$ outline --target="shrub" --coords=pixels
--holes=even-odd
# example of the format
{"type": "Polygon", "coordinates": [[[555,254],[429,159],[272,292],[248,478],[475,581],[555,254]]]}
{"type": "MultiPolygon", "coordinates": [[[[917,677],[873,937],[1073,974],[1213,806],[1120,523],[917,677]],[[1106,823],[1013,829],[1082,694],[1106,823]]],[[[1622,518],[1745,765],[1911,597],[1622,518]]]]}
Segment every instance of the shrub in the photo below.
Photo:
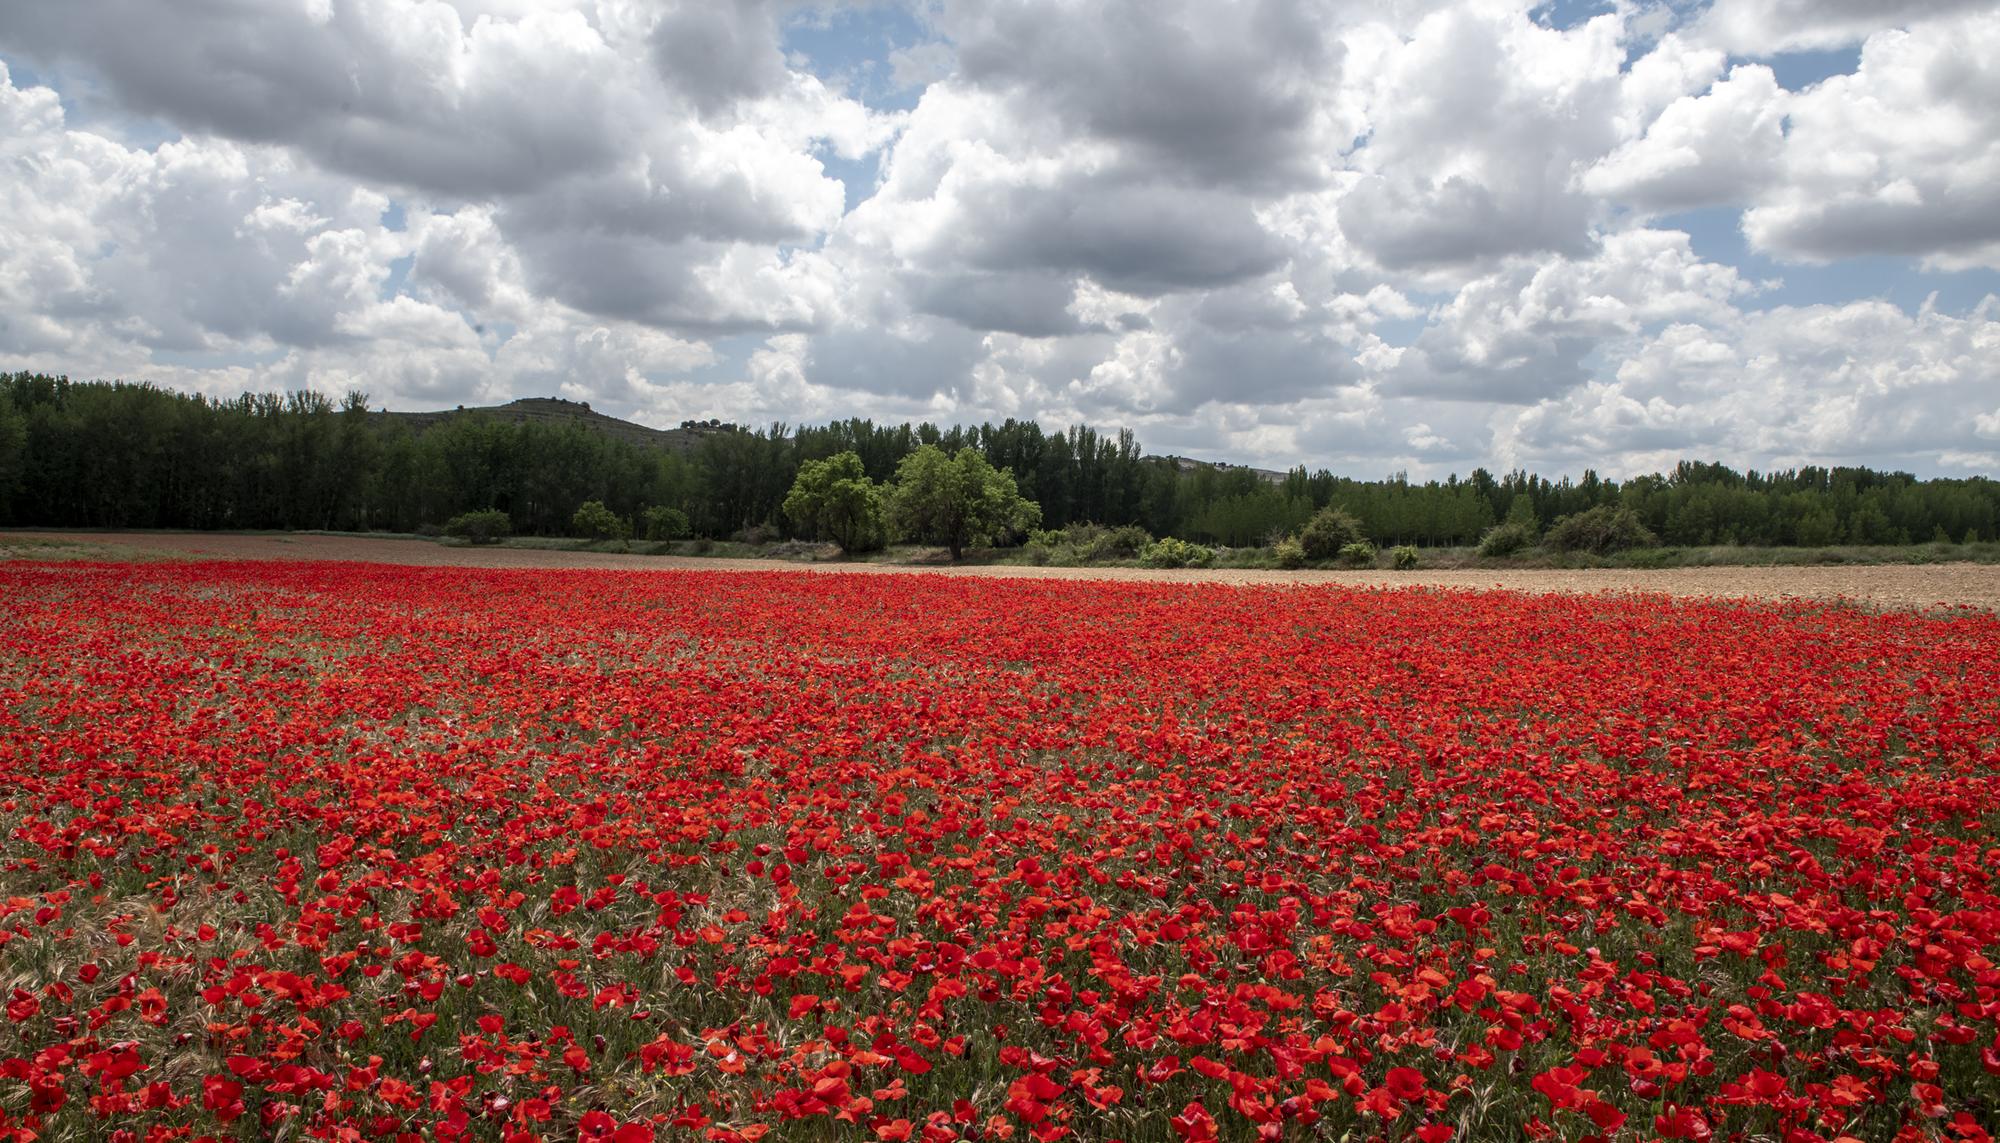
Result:
{"type": "Polygon", "coordinates": [[[1558,519],[1544,538],[1545,546],[1559,552],[1580,552],[1600,555],[1632,548],[1655,546],[1658,541],[1630,509],[1611,505],[1602,505],[1558,519]]]}
{"type": "Polygon", "coordinates": [[[1273,546],[1273,553],[1278,567],[1285,569],[1294,569],[1303,566],[1306,561],[1305,549],[1296,537],[1286,536],[1277,541],[1273,546]]]}
{"type": "Polygon", "coordinates": [[[1030,531],[1026,541],[1027,554],[1030,561],[1037,564],[1063,566],[1131,560],[1139,557],[1153,541],[1150,534],[1135,524],[1110,529],[1090,522],[1077,522],[1060,529],[1030,531]]]}
{"type": "Polygon", "coordinates": [[[602,501],[593,500],[584,502],[572,516],[572,529],[575,534],[594,540],[615,539],[627,539],[631,533],[629,523],[614,513],[602,501]]]}
{"type": "Polygon", "coordinates": [[[1118,559],[1130,559],[1140,556],[1153,542],[1153,537],[1143,528],[1133,524],[1107,530],[1100,529],[1085,549],[1086,558],[1093,560],[1118,559]]]}
{"type": "Polygon", "coordinates": [[[511,520],[507,513],[496,509],[489,509],[463,513],[450,519],[444,527],[445,534],[452,537],[464,539],[473,544],[493,543],[511,534],[511,520]]]}
{"type": "Polygon", "coordinates": [[[1376,548],[1365,540],[1345,544],[1339,549],[1338,558],[1345,565],[1359,567],[1373,564],[1376,557],[1376,548]]]}
{"type": "Polygon", "coordinates": [[[1393,548],[1391,554],[1392,566],[1398,570],[1408,570],[1416,568],[1420,561],[1419,549],[1412,545],[1402,545],[1393,548]]]}
{"type": "Polygon", "coordinates": [[[1504,557],[1532,547],[1537,540],[1534,530],[1523,523],[1511,521],[1489,528],[1483,535],[1478,545],[1477,552],[1481,557],[1504,557]]]}
{"type": "Polygon", "coordinates": [[[1140,554],[1141,562],[1148,567],[1158,568],[1203,567],[1212,562],[1214,555],[1212,549],[1173,537],[1165,537],[1151,543],[1140,554]]]}
{"type": "Polygon", "coordinates": [[[1355,517],[1340,507],[1330,505],[1322,509],[1311,518],[1300,533],[1299,540],[1308,559],[1321,560],[1334,558],[1350,545],[1367,542],[1359,522],[1355,517]]]}
{"type": "Polygon", "coordinates": [[[646,509],[643,514],[645,525],[645,539],[652,541],[667,541],[679,539],[688,535],[691,529],[688,517],[681,510],[667,506],[654,506],[646,509]]]}

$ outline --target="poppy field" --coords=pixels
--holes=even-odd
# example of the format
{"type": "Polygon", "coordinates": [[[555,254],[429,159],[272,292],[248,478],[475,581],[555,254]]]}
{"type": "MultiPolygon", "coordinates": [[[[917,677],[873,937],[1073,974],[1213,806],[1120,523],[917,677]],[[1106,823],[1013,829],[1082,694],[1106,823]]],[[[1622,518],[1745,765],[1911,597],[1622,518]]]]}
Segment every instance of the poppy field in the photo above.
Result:
{"type": "Polygon", "coordinates": [[[0,580],[0,1139],[871,1140],[1987,1140],[2000,1105],[2000,616],[1599,596],[809,574],[418,569],[348,564],[7,564],[0,580]]]}

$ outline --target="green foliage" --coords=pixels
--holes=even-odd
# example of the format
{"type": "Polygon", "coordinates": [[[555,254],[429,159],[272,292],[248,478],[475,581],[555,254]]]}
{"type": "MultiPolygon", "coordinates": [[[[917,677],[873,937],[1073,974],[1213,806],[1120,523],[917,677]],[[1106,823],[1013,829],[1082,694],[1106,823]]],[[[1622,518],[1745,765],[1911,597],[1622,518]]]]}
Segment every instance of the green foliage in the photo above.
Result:
{"type": "Polygon", "coordinates": [[[676,540],[688,536],[692,528],[685,512],[671,506],[655,505],[645,509],[641,515],[644,525],[644,539],[657,542],[676,540]]]}
{"type": "Polygon", "coordinates": [[[1026,542],[1031,559],[1038,565],[1075,566],[1123,562],[1137,559],[1154,538],[1142,528],[1132,525],[1110,528],[1088,522],[1071,524],[1064,528],[1032,531],[1026,542]]]}
{"type": "Polygon", "coordinates": [[[596,541],[608,539],[628,539],[630,534],[629,523],[610,509],[602,501],[590,500],[580,505],[572,516],[571,523],[574,534],[596,541]]]}
{"type": "Polygon", "coordinates": [[[1280,539],[1273,547],[1273,554],[1278,567],[1285,569],[1295,569],[1304,565],[1307,559],[1304,547],[1296,537],[1287,536],[1280,539]]]}
{"type": "Polygon", "coordinates": [[[1477,548],[1478,555],[1485,557],[1505,557],[1534,546],[1537,541],[1537,536],[1534,530],[1510,518],[1508,521],[1490,528],[1482,537],[1477,548]]]}
{"type": "Polygon", "coordinates": [[[27,435],[25,419],[15,409],[12,402],[4,392],[0,392],[0,522],[6,522],[10,515],[8,511],[14,494],[20,482],[24,466],[27,435]]]}
{"type": "Polygon", "coordinates": [[[1372,565],[1376,561],[1377,550],[1373,545],[1365,541],[1357,541],[1343,545],[1339,550],[1338,557],[1341,563],[1348,566],[1357,567],[1372,565]]]}
{"type": "Polygon", "coordinates": [[[1397,570],[1410,570],[1416,568],[1420,562],[1419,549],[1413,545],[1401,545],[1392,549],[1391,554],[1392,566],[1397,570]]]}
{"type": "Polygon", "coordinates": [[[1858,545],[1870,545],[1908,543],[1908,535],[1894,526],[1883,506],[1877,500],[1866,500],[1859,504],[1851,516],[1848,527],[1848,542],[1858,545]]]}
{"type": "Polygon", "coordinates": [[[1180,529],[1189,535],[1234,547],[1261,546],[1270,536],[1294,533],[1312,517],[1315,509],[1310,499],[1287,496],[1281,487],[1270,484],[1240,468],[1231,474],[1234,479],[1224,482],[1224,487],[1256,481],[1247,491],[1223,495],[1187,517],[1180,529]]]}
{"type": "Polygon", "coordinates": [[[1090,523],[1071,524],[1061,532],[1061,543],[1072,549],[1083,562],[1121,561],[1136,559],[1154,539],[1146,530],[1135,525],[1128,525],[1112,528],[1090,523]]]}
{"type": "Polygon", "coordinates": [[[887,539],[882,491],[867,475],[860,455],[847,450],[824,460],[805,462],[781,508],[794,525],[809,534],[835,542],[843,551],[851,553],[876,550],[884,546],[887,539]]]}
{"type": "Polygon", "coordinates": [[[475,545],[497,542],[512,533],[512,523],[507,513],[494,509],[487,509],[462,513],[450,519],[444,526],[446,536],[463,539],[475,545]]]}
{"type": "Polygon", "coordinates": [[[1016,494],[1052,529],[1097,520],[1108,535],[1132,528],[1111,550],[1080,542],[1045,549],[1050,560],[1085,562],[1136,557],[1138,531],[1239,548],[1272,543],[1275,536],[1299,533],[1309,561],[1333,559],[1346,543],[1453,545],[1479,543],[1498,519],[1519,527],[1519,547],[1534,546],[1544,522],[1608,506],[1628,509],[1645,529],[1676,546],[1898,544],[1944,533],[1984,542],[2000,536],[2000,482],[1987,477],[1931,479],[1864,468],[1805,467],[1764,473],[1687,460],[1666,473],[1608,482],[1592,472],[1555,481],[1522,471],[1413,482],[1401,476],[1363,482],[1299,467],[1277,483],[1252,470],[1145,456],[1131,432],[1100,432],[1086,425],[1049,433],[1029,421],[946,427],[848,420],[820,426],[710,431],[688,452],[673,452],[564,420],[509,420],[484,413],[408,418],[373,412],[362,394],[261,393],[219,401],[144,384],[79,382],[41,373],[0,374],[0,522],[33,527],[424,530],[468,511],[499,508],[520,535],[568,535],[577,504],[594,499],[628,521],[652,504],[678,507],[695,537],[761,536],[788,517],[783,505],[804,465],[852,452],[878,487],[925,445],[952,459],[968,448],[1013,478],[1016,494]],[[1306,531],[1318,513],[1336,504],[1355,527],[1306,531]]]}
{"type": "Polygon", "coordinates": [[[1214,560],[1214,552],[1210,548],[1172,537],[1166,537],[1150,543],[1140,554],[1140,560],[1146,567],[1157,568],[1206,567],[1214,560]]]}
{"type": "Polygon", "coordinates": [[[1503,523],[1517,526],[1526,531],[1530,537],[1530,542],[1539,537],[1541,528],[1541,523],[1535,511],[1532,497],[1525,495],[1516,495],[1510,504],[1503,523]]]}
{"type": "Polygon", "coordinates": [[[1600,555],[1634,548],[1655,546],[1659,540],[1643,525],[1632,510],[1607,504],[1563,517],[1555,522],[1544,538],[1545,545],[1555,551],[1567,553],[1584,553],[1600,555]]]}
{"type": "Polygon", "coordinates": [[[890,498],[890,515],[897,533],[912,540],[945,544],[954,560],[961,558],[967,545],[974,542],[1003,543],[1027,533],[1040,522],[1040,507],[1020,496],[1013,473],[994,468],[979,451],[965,447],[950,457],[934,445],[924,445],[905,457],[898,467],[895,487],[890,498]]]}
{"type": "Polygon", "coordinates": [[[1309,520],[1298,536],[1307,558],[1318,561],[1335,558],[1347,548],[1366,541],[1359,521],[1343,508],[1331,505],[1322,509],[1309,520]]]}
{"type": "Polygon", "coordinates": [[[1798,545],[1811,547],[1823,547],[1839,542],[1841,530],[1836,514],[1827,506],[1814,505],[1799,516],[1794,528],[1794,540],[1798,545]]]}

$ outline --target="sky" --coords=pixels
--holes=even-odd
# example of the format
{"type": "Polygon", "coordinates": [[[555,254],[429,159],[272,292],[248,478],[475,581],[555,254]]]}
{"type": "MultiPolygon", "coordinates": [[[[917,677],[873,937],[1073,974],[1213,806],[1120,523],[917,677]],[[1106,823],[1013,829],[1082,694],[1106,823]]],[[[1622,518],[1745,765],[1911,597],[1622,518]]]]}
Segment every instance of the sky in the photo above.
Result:
{"type": "Polygon", "coordinates": [[[559,395],[641,423],[1034,420],[1134,428],[1148,451],[1371,477],[1514,469],[1627,476],[1695,457],[1760,468],[1859,463],[1936,475],[2000,474],[2000,6],[1961,0],[1387,0],[854,0],[202,0],[70,0],[0,5],[0,367],[142,381],[222,396],[253,390],[364,391],[377,407],[429,409],[559,395]]]}

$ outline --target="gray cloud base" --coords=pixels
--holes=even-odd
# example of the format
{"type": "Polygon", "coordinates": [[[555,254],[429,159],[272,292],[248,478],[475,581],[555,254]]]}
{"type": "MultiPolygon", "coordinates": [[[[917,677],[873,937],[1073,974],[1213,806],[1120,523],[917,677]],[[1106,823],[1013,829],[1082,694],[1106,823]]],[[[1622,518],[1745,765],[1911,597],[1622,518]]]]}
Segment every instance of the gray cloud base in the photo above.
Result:
{"type": "Polygon", "coordinates": [[[772,0],[512,4],[486,0],[210,0],[198,5],[76,0],[0,7],[0,52],[56,84],[0,81],[0,355],[21,366],[162,380],[218,393],[280,386],[363,387],[386,403],[431,404],[557,391],[651,422],[876,416],[1130,424],[1161,447],[1244,460],[1435,472],[1476,463],[1643,469],[1689,453],[1746,463],[1865,460],[1940,472],[2000,469],[2000,302],[1905,309],[1859,292],[1844,304],[1784,305],[1786,287],[1707,259],[1660,217],[1699,207],[1739,212],[1744,241],[1803,281],[1861,255],[1905,259],[1916,274],[2000,281],[2000,14],[1984,3],[1733,0],[1669,17],[1634,7],[1555,29],[1530,6],[1451,0],[1370,8],[1309,0],[989,0],[912,8],[929,39],[873,46],[914,106],[874,109],[786,42],[789,25],[840,14],[772,0]],[[1788,91],[1758,59],[1843,45],[1861,49],[1854,72],[1788,91]],[[832,158],[881,173],[851,201],[827,167],[832,158]]]}

